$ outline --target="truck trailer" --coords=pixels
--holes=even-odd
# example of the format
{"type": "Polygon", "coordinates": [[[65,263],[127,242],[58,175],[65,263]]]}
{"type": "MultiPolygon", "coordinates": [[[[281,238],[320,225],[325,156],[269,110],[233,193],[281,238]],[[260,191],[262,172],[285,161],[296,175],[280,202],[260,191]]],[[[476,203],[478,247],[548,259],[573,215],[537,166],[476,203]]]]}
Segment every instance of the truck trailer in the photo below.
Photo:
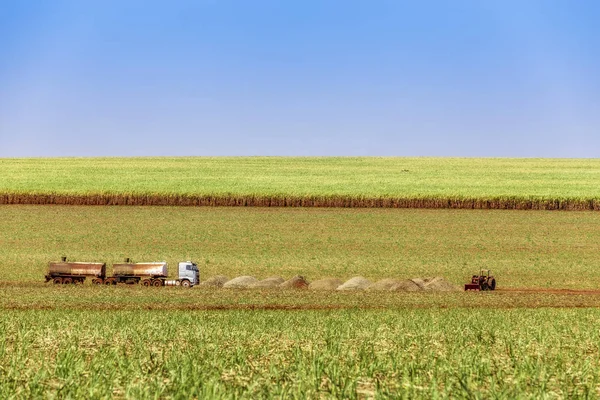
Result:
{"type": "Polygon", "coordinates": [[[199,284],[199,270],[196,263],[189,261],[178,262],[178,279],[168,279],[168,264],[164,262],[148,262],[132,263],[127,258],[125,263],[113,264],[113,276],[106,276],[106,263],[67,262],[64,256],[61,262],[50,262],[48,266],[48,273],[46,277],[46,283],[50,280],[57,284],[83,283],[87,277],[92,277],[92,283],[97,285],[138,284],[145,286],[177,286],[190,287],[199,284]]]}
{"type": "Polygon", "coordinates": [[[50,262],[45,277],[46,282],[52,280],[54,284],[74,284],[83,283],[87,277],[91,277],[102,280],[106,277],[106,263],[88,262],[67,262],[66,256],[59,262],[50,262]]]}

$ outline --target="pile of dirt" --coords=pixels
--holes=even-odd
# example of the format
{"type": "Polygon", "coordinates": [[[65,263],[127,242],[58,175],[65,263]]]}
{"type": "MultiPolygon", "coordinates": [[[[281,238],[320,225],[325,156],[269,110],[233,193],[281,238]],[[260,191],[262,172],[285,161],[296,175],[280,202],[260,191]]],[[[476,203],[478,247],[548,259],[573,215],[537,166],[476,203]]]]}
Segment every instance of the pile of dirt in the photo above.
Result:
{"type": "Polygon", "coordinates": [[[270,277],[260,281],[254,283],[249,285],[248,287],[253,289],[256,288],[258,289],[263,288],[276,288],[280,285],[286,281],[282,278],[277,276],[273,276],[275,277],[270,277]]]}
{"type": "Polygon", "coordinates": [[[460,291],[461,288],[453,284],[442,277],[434,277],[426,281],[424,285],[424,289],[428,291],[441,292],[460,291]]]}
{"type": "Polygon", "coordinates": [[[440,292],[460,291],[461,288],[451,283],[442,277],[430,277],[426,278],[415,278],[399,282],[389,288],[390,291],[404,291],[413,292],[417,291],[440,292]]]}
{"type": "MultiPolygon", "coordinates": [[[[421,282],[415,282],[415,279],[410,279],[406,280],[400,281],[393,285],[388,289],[391,291],[396,291],[413,292],[425,290],[423,288],[423,284],[418,284],[421,282]]],[[[418,281],[423,281],[419,279],[418,279],[418,281]]]]}
{"type": "Polygon", "coordinates": [[[367,279],[361,276],[354,277],[343,283],[339,278],[327,278],[318,280],[310,283],[302,276],[296,276],[286,281],[282,278],[278,276],[270,277],[260,281],[254,277],[250,276],[241,276],[228,281],[226,276],[218,275],[208,279],[200,284],[201,287],[216,287],[244,289],[278,288],[287,289],[337,290],[346,291],[358,290],[381,291],[394,291],[415,292],[419,291],[436,292],[445,292],[460,291],[461,287],[455,285],[442,277],[416,278],[405,280],[394,279],[394,278],[383,279],[373,284],[367,279]]]}
{"type": "Polygon", "coordinates": [[[251,285],[260,281],[254,277],[250,276],[241,276],[236,278],[235,278],[226,282],[223,286],[223,288],[247,288],[251,285]]]}
{"type": "Polygon", "coordinates": [[[211,287],[218,288],[223,287],[224,284],[229,280],[226,276],[222,275],[218,275],[209,278],[206,280],[200,283],[199,286],[204,287],[211,287]]]}
{"type": "Polygon", "coordinates": [[[364,290],[371,285],[371,282],[365,278],[361,276],[357,276],[350,279],[336,289],[337,290],[364,290]]]}
{"type": "Polygon", "coordinates": [[[425,290],[425,287],[426,283],[432,279],[434,278],[412,278],[411,281],[421,289],[419,290],[425,290]]]}
{"type": "Polygon", "coordinates": [[[337,278],[326,278],[315,281],[311,282],[308,288],[312,290],[335,290],[344,283],[342,280],[337,278]]]}
{"type": "Polygon", "coordinates": [[[366,290],[373,291],[387,291],[391,289],[393,287],[401,282],[399,279],[387,278],[389,279],[383,279],[369,286],[366,290]]]}
{"type": "Polygon", "coordinates": [[[298,275],[280,284],[279,287],[283,289],[306,289],[310,286],[306,279],[302,276],[298,275]]]}

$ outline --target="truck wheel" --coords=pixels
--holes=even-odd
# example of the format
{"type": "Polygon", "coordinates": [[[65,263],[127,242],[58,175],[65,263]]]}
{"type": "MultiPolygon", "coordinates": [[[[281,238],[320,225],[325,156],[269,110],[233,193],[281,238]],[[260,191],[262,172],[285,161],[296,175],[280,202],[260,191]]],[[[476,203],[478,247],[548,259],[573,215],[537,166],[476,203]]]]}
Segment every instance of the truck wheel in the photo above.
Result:
{"type": "Polygon", "coordinates": [[[62,278],[58,277],[56,278],[54,278],[53,281],[54,284],[62,284],[63,282],[62,278]]]}
{"type": "Polygon", "coordinates": [[[101,285],[103,284],[103,280],[98,278],[92,280],[92,284],[97,285],[101,285]]]}
{"type": "Polygon", "coordinates": [[[162,286],[162,281],[158,279],[157,279],[152,282],[152,284],[153,286],[158,287],[162,286]]]}
{"type": "Polygon", "coordinates": [[[186,288],[191,286],[191,284],[189,280],[185,279],[181,281],[181,285],[182,287],[186,287],[186,288]]]}
{"type": "Polygon", "coordinates": [[[151,286],[152,282],[148,279],[144,279],[143,281],[142,279],[142,285],[147,287],[151,286]]]}
{"type": "Polygon", "coordinates": [[[112,279],[108,279],[104,281],[104,284],[107,285],[113,285],[117,283],[112,280],[112,279]]]}
{"type": "Polygon", "coordinates": [[[73,279],[71,278],[67,278],[69,277],[65,278],[64,278],[62,283],[65,284],[71,284],[73,283],[73,279]]]}

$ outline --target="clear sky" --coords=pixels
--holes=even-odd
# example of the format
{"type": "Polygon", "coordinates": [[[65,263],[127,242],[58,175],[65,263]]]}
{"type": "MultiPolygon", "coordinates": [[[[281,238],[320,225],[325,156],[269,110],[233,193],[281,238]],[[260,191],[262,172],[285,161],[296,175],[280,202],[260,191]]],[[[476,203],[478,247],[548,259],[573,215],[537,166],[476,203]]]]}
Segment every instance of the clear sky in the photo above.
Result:
{"type": "Polygon", "coordinates": [[[85,1],[5,0],[0,4],[0,157],[35,156],[206,155],[326,155],[600,157],[600,0],[362,0],[211,0],[179,1],[123,0],[85,1]]]}

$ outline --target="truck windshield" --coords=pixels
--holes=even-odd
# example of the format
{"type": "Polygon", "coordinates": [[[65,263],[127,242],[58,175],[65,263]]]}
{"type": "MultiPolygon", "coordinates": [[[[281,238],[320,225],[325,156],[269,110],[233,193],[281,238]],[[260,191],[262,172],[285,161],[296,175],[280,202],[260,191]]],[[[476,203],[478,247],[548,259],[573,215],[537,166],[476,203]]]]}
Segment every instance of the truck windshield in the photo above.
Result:
{"type": "Polygon", "coordinates": [[[196,264],[193,264],[189,265],[189,264],[185,266],[186,270],[197,271],[198,271],[198,268],[196,264]]]}

